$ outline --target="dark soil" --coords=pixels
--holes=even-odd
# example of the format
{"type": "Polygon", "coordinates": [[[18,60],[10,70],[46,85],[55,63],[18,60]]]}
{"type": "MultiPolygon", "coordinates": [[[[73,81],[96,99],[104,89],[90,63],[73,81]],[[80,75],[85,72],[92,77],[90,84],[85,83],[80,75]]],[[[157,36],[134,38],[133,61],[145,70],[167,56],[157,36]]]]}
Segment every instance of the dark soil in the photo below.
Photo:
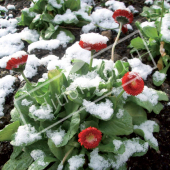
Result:
{"type": "MultiPolygon", "coordinates": [[[[159,115],[152,113],[148,113],[148,118],[157,122],[160,126],[160,132],[153,135],[158,139],[159,147],[159,151],[157,152],[150,148],[145,156],[139,157],[132,157],[128,160],[127,164],[129,170],[170,170],[170,157],[169,153],[170,149],[170,115],[169,117],[170,110],[170,106],[167,106],[167,102],[163,102],[164,108],[159,115]]],[[[0,119],[0,129],[1,129],[10,122],[10,112],[13,107],[13,97],[16,92],[18,88],[23,86],[24,82],[20,83],[18,79],[14,86],[15,89],[14,94],[9,95],[6,99],[4,110],[5,116],[0,119]]],[[[139,33],[129,38],[117,45],[115,52],[115,61],[118,59],[123,59],[124,57],[131,58],[130,51],[127,47],[130,43],[133,38],[139,36],[139,33]]],[[[21,15],[21,10],[25,7],[29,7],[30,1],[26,0],[5,0],[5,2],[0,2],[0,5],[4,5],[13,4],[16,6],[16,10],[10,12],[15,17],[21,15]]],[[[13,149],[9,142],[0,142],[0,170],[8,159],[9,159],[13,149]]],[[[149,87],[151,87],[157,90],[161,90],[167,93],[170,101],[170,71],[169,69],[167,80],[159,87],[154,86],[152,82],[152,76],[150,75],[145,83],[149,87]]],[[[32,53],[36,55],[39,59],[49,54],[53,54],[62,57],[65,52],[66,48],[61,47],[51,52],[47,50],[34,50],[32,53]]],[[[139,1],[137,0],[122,0],[122,2],[125,2],[126,6],[132,5],[141,13],[144,5],[144,0],[139,1]]],[[[30,80],[36,82],[46,70],[42,65],[38,69],[38,74],[30,80]]],[[[97,58],[110,59],[111,55],[111,49],[110,49],[100,54],[97,58]]],[[[81,29],[76,29],[68,28],[75,36],[77,42],[80,39],[81,29]]],[[[140,21],[141,22],[147,20],[138,14],[134,18],[134,22],[132,25],[135,31],[137,29],[135,26],[135,21],[140,21]]],[[[153,63],[147,60],[148,55],[142,57],[142,61],[146,64],[153,66],[153,63]]],[[[0,78],[5,76],[10,73],[3,69],[0,69],[0,78]]],[[[116,36],[116,32],[111,32],[111,39],[108,45],[112,44],[116,36]]],[[[96,6],[104,1],[96,0],[96,6]]],[[[27,51],[28,44],[25,43],[26,46],[24,50],[27,51]]],[[[126,36],[122,34],[120,39],[126,36]]],[[[22,30],[22,27],[17,27],[21,30],[22,30]]],[[[96,32],[101,32],[97,29],[96,32]]],[[[18,77],[17,73],[15,76],[18,77]]],[[[130,31],[127,35],[131,33],[130,31]]],[[[67,45],[71,46],[72,44],[67,45]]],[[[137,55],[133,57],[137,57],[137,55]]]]}

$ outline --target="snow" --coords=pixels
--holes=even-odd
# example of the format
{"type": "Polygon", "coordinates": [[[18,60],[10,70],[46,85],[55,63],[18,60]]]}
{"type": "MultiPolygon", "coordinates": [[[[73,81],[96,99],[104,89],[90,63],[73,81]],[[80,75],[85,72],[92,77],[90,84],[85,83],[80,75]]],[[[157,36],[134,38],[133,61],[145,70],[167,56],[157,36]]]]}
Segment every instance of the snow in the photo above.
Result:
{"type": "Polygon", "coordinates": [[[128,61],[129,63],[132,68],[132,72],[140,73],[138,74],[145,80],[148,78],[146,77],[152,73],[152,67],[148,65],[142,63],[140,59],[136,58],[132,58],[134,59],[129,59],[128,61]]]}
{"type": "Polygon", "coordinates": [[[21,103],[21,105],[26,106],[28,106],[32,104],[34,102],[30,101],[26,100],[28,99],[23,99],[21,103]]]}
{"type": "Polygon", "coordinates": [[[60,163],[57,169],[58,170],[62,170],[63,169],[63,165],[64,164],[60,163]]]}
{"type": "Polygon", "coordinates": [[[63,6],[61,5],[65,2],[62,0],[60,0],[60,4],[57,3],[56,0],[48,0],[48,3],[52,5],[54,7],[58,9],[59,9],[63,6]]]}
{"type": "Polygon", "coordinates": [[[26,124],[26,125],[19,126],[19,127],[15,135],[15,139],[12,141],[11,142],[12,145],[16,146],[20,146],[24,144],[26,144],[42,139],[41,135],[37,133],[36,129],[32,126],[30,124],[26,124]]]}
{"type": "Polygon", "coordinates": [[[80,35],[81,39],[81,41],[86,42],[84,43],[95,44],[99,43],[106,44],[108,40],[109,39],[105,36],[103,36],[97,33],[86,33],[88,34],[84,34],[80,35]]]}
{"type": "Polygon", "coordinates": [[[42,40],[35,42],[34,42],[28,46],[28,51],[29,53],[35,49],[51,50],[53,50],[59,47],[60,43],[60,41],[56,39],[53,39],[49,40],[42,40]]]}
{"type": "Polygon", "coordinates": [[[115,150],[118,150],[123,143],[122,141],[114,139],[113,142],[114,147],[115,145],[115,150]]]}
{"type": "Polygon", "coordinates": [[[63,130],[60,128],[59,130],[51,131],[53,130],[48,130],[46,133],[48,138],[49,138],[53,141],[56,146],[60,145],[62,143],[63,139],[63,138],[65,135],[65,130],[63,130]]]}
{"type": "Polygon", "coordinates": [[[139,11],[135,9],[131,4],[129,7],[128,5],[128,7],[133,14],[135,14],[139,12],[139,11]]]}
{"type": "Polygon", "coordinates": [[[87,33],[90,32],[90,31],[95,29],[96,28],[95,24],[91,22],[91,23],[88,24],[82,27],[82,31],[83,33],[87,33]]]}
{"type": "Polygon", "coordinates": [[[63,15],[57,14],[52,21],[56,24],[59,24],[63,22],[70,23],[72,23],[73,20],[75,24],[79,21],[78,20],[75,14],[73,12],[72,13],[70,9],[67,9],[65,13],[63,15]]]}
{"type": "Polygon", "coordinates": [[[123,142],[125,146],[125,152],[123,154],[119,154],[115,156],[116,160],[116,162],[111,161],[113,162],[111,162],[112,166],[112,168],[116,168],[117,169],[123,165],[134,153],[139,152],[146,152],[148,148],[148,144],[146,141],[143,145],[139,144],[139,138],[134,138],[131,140],[127,140],[123,142]]]}
{"type": "Polygon", "coordinates": [[[124,110],[123,109],[119,109],[117,114],[116,115],[117,118],[119,119],[123,116],[124,112],[124,110]]]}
{"type": "Polygon", "coordinates": [[[0,11],[7,12],[8,10],[4,7],[0,5],[0,11]]]}
{"type": "Polygon", "coordinates": [[[108,8],[114,11],[118,9],[126,9],[126,7],[124,3],[122,2],[117,1],[113,0],[111,1],[107,1],[105,4],[105,5],[110,7],[108,8]]]}
{"type": "Polygon", "coordinates": [[[158,99],[159,97],[157,93],[153,89],[149,88],[146,86],[144,86],[144,88],[143,92],[136,96],[135,97],[142,101],[148,101],[154,106],[158,103],[158,99]]]}
{"type": "Polygon", "coordinates": [[[136,125],[134,125],[134,129],[140,129],[144,132],[144,136],[145,140],[147,140],[154,144],[156,146],[158,146],[158,143],[156,139],[153,135],[154,127],[155,126],[157,125],[155,121],[147,120],[147,121],[138,126],[136,125]]]}
{"type": "Polygon", "coordinates": [[[81,167],[82,167],[85,162],[85,159],[83,157],[85,156],[82,154],[74,156],[73,156],[68,160],[69,166],[69,170],[77,170],[81,167]]]}
{"type": "Polygon", "coordinates": [[[58,57],[54,55],[48,55],[48,56],[41,58],[40,63],[45,66],[47,66],[49,62],[55,60],[59,60],[59,57],[58,57]]]}
{"type": "Polygon", "coordinates": [[[20,34],[21,35],[21,39],[26,41],[35,42],[39,40],[39,36],[40,36],[38,32],[35,30],[31,30],[27,27],[23,29],[20,34]]]}
{"type": "Polygon", "coordinates": [[[160,9],[162,8],[157,5],[152,5],[152,8],[155,9],[160,9]]]}
{"type": "Polygon", "coordinates": [[[165,41],[170,42],[170,29],[169,31],[170,25],[170,14],[168,13],[167,15],[166,13],[162,19],[161,34],[162,34],[161,41],[165,41]]]}
{"type": "Polygon", "coordinates": [[[23,49],[24,48],[24,44],[21,40],[20,33],[17,33],[13,34],[9,33],[9,34],[0,38],[0,49],[4,49],[0,51],[0,58],[4,56],[10,55],[14,53],[23,49]]]}
{"type": "Polygon", "coordinates": [[[156,71],[153,75],[153,80],[156,82],[163,81],[166,77],[167,75],[163,73],[161,73],[158,71],[156,71]]]}
{"type": "MultiPolygon", "coordinates": [[[[37,67],[40,66],[40,62],[38,58],[34,55],[28,55],[28,57],[24,72],[24,73],[27,78],[31,78],[36,75],[38,70],[37,67]]],[[[23,77],[22,76],[18,77],[22,80],[23,80],[23,77]]]]}
{"type": "Polygon", "coordinates": [[[154,27],[156,27],[155,24],[155,22],[150,22],[146,21],[144,22],[143,22],[139,25],[143,28],[147,26],[154,27]]]}
{"type": "MultiPolygon", "coordinates": [[[[39,107],[34,106],[36,105],[32,105],[29,109],[30,114],[38,118],[39,119],[46,120],[52,120],[54,118],[54,114],[53,113],[52,114],[53,110],[51,106],[47,104],[48,105],[42,105],[39,107]]],[[[37,119],[35,118],[34,118],[35,122],[37,119]]]]}
{"type": "Polygon", "coordinates": [[[81,75],[73,74],[69,76],[73,81],[67,89],[66,89],[67,91],[74,90],[78,87],[83,89],[85,88],[89,88],[94,87],[98,88],[99,84],[103,82],[104,84],[104,80],[102,79],[101,78],[97,73],[96,71],[91,71],[93,72],[89,72],[85,75],[81,75]]]}
{"type": "Polygon", "coordinates": [[[112,16],[113,14],[113,12],[105,8],[101,8],[103,9],[98,9],[92,13],[91,18],[92,16],[93,22],[93,23],[97,24],[99,27],[110,29],[114,29],[119,27],[119,24],[115,22],[115,21],[112,16]]]}
{"type": "MultiPolygon", "coordinates": [[[[36,150],[32,150],[30,154],[31,156],[35,161],[38,160],[37,164],[38,162],[38,165],[42,166],[49,165],[47,164],[49,163],[44,161],[45,154],[42,150],[38,149],[34,149],[36,150]]],[[[34,168],[32,167],[29,169],[34,168]]],[[[32,166],[34,165],[35,164],[31,165],[32,166]]]]}
{"type": "Polygon", "coordinates": [[[4,111],[3,105],[5,102],[5,97],[14,91],[13,87],[12,87],[16,79],[16,78],[10,75],[6,75],[6,76],[0,79],[0,117],[3,116],[4,116],[3,109],[4,111]]]}
{"type": "Polygon", "coordinates": [[[37,13],[33,12],[31,12],[30,13],[29,8],[25,8],[21,11],[23,12],[23,11],[27,13],[29,16],[33,18],[36,17],[37,13]]]}
{"type": "Polygon", "coordinates": [[[43,157],[44,159],[45,155],[45,154],[42,150],[38,149],[34,149],[36,150],[32,150],[30,154],[33,159],[36,160],[43,157]]]}
{"type": "Polygon", "coordinates": [[[153,4],[153,0],[145,0],[145,2],[144,3],[148,5],[152,5],[153,4]]]}
{"type": "Polygon", "coordinates": [[[64,58],[66,58],[70,59],[70,61],[74,59],[84,60],[82,61],[89,63],[90,63],[91,53],[91,52],[80,47],[79,42],[75,42],[77,43],[74,43],[71,47],[67,48],[65,54],[64,58]]]}
{"type": "Polygon", "coordinates": [[[57,39],[61,42],[59,43],[64,47],[65,47],[68,45],[66,44],[70,42],[71,39],[72,41],[71,37],[67,36],[65,32],[63,31],[59,31],[61,32],[57,35],[57,39]]]}
{"type": "Polygon", "coordinates": [[[10,10],[16,9],[15,8],[15,6],[13,5],[7,5],[7,9],[10,10]]]}
{"type": "Polygon", "coordinates": [[[60,59],[62,60],[56,59],[55,59],[49,62],[47,66],[47,69],[50,70],[56,69],[56,67],[57,65],[60,69],[69,70],[73,67],[72,66],[69,59],[65,58],[60,59]]]}
{"type": "Polygon", "coordinates": [[[15,53],[14,53],[11,55],[4,57],[0,59],[0,67],[2,68],[6,68],[7,64],[8,61],[12,58],[21,58],[23,54],[24,55],[26,55],[28,54],[24,51],[19,51],[15,53]]]}
{"type": "MultiPolygon", "coordinates": [[[[118,88],[114,87],[112,88],[112,92],[116,97],[120,94],[123,89],[122,86],[120,87],[116,87],[118,88]]],[[[128,96],[131,96],[125,92],[124,91],[123,95],[122,95],[125,100],[126,100],[128,96]]]]}
{"type": "Polygon", "coordinates": [[[95,4],[94,0],[81,0],[81,2],[83,2],[89,5],[95,5],[95,4]]]}
{"type": "Polygon", "coordinates": [[[96,170],[108,170],[106,169],[110,167],[110,165],[109,161],[105,159],[101,156],[98,154],[99,150],[98,148],[94,149],[90,154],[90,163],[88,164],[91,169],[96,170]]]}
{"type": "Polygon", "coordinates": [[[108,120],[113,115],[114,111],[112,107],[113,107],[113,103],[110,100],[106,99],[106,102],[102,102],[98,104],[93,103],[95,102],[88,101],[84,99],[83,102],[83,106],[84,106],[86,111],[93,115],[97,116],[104,120],[108,120]]]}

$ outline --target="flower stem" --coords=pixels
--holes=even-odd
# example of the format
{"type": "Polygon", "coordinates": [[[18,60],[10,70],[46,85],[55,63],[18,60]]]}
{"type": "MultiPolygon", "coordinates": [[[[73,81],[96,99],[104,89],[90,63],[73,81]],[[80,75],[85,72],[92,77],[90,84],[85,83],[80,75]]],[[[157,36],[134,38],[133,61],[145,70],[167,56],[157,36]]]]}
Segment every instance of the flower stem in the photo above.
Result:
{"type": "Polygon", "coordinates": [[[95,51],[96,50],[92,50],[91,53],[91,57],[89,67],[89,71],[93,70],[92,69],[93,58],[93,54],[95,51]]]}
{"type": "Polygon", "coordinates": [[[121,97],[124,92],[124,88],[119,95],[117,97],[117,101],[118,101],[120,97],[121,97]]]}
{"type": "Polygon", "coordinates": [[[114,62],[114,50],[120,36],[120,35],[122,28],[123,24],[121,22],[120,24],[119,31],[117,35],[116,39],[112,47],[112,51],[111,56],[112,61],[114,62]]]}
{"type": "Polygon", "coordinates": [[[74,147],[72,147],[65,155],[62,161],[62,164],[64,164],[64,163],[71,152],[73,151],[74,147]]]}
{"type": "Polygon", "coordinates": [[[161,19],[159,29],[159,35],[161,31],[162,21],[164,10],[164,0],[162,2],[162,6],[161,19]]]}
{"type": "Polygon", "coordinates": [[[29,80],[28,80],[24,74],[23,70],[22,72],[21,70],[21,74],[28,85],[32,87],[32,85],[29,80]]]}

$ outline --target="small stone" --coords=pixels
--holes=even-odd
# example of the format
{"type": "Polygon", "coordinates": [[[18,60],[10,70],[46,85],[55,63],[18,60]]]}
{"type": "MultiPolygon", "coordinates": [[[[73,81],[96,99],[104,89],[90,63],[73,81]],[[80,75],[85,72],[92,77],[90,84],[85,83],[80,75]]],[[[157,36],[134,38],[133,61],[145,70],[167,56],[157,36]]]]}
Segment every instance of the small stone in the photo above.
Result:
{"type": "Polygon", "coordinates": [[[108,31],[102,31],[101,35],[106,36],[110,41],[112,38],[112,34],[111,30],[106,30],[108,31]]]}

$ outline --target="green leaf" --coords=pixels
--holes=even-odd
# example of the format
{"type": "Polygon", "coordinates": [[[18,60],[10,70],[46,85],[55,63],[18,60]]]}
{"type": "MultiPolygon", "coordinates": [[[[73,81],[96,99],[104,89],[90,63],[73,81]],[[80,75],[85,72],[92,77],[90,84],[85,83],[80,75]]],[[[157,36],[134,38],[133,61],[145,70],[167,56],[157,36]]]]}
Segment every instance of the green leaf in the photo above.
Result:
{"type": "Polygon", "coordinates": [[[70,74],[71,74],[75,73],[73,74],[77,73],[75,74],[86,75],[88,73],[89,69],[89,64],[88,64],[85,62],[81,60],[74,60],[74,64],[70,72],[70,74]]]}
{"type": "Polygon", "coordinates": [[[64,156],[64,149],[61,147],[56,147],[54,143],[51,139],[48,139],[48,145],[50,149],[50,150],[54,155],[55,157],[61,161],[62,161],[62,160],[64,156]]]}
{"type": "Polygon", "coordinates": [[[168,95],[164,92],[162,91],[158,91],[156,90],[157,93],[159,97],[158,96],[158,101],[169,101],[168,95]]]}
{"type": "Polygon", "coordinates": [[[58,101],[59,95],[60,97],[63,92],[63,90],[62,89],[67,87],[67,81],[65,76],[60,70],[56,69],[54,70],[50,70],[48,73],[49,85],[50,83],[49,87],[51,94],[51,98],[53,101],[53,102],[58,104],[60,102],[58,101]]]}
{"type": "Polygon", "coordinates": [[[116,69],[118,70],[118,74],[117,78],[122,78],[123,77],[125,73],[129,71],[129,67],[128,69],[129,66],[130,65],[125,62],[123,62],[119,60],[117,60],[115,64],[116,69]]]}
{"type": "Polygon", "coordinates": [[[141,49],[145,49],[146,48],[143,41],[140,37],[136,37],[138,38],[133,38],[135,39],[131,40],[131,44],[129,44],[138,50],[141,49]]]}
{"type": "Polygon", "coordinates": [[[49,25],[50,25],[45,32],[45,39],[50,39],[50,38],[56,30],[55,30],[54,26],[50,23],[49,25]]]}
{"type": "Polygon", "coordinates": [[[34,5],[34,6],[30,8],[30,12],[35,12],[41,14],[42,14],[42,13],[45,9],[45,7],[47,3],[47,1],[45,0],[38,0],[34,5]]]}
{"type": "Polygon", "coordinates": [[[112,152],[116,154],[123,154],[125,151],[125,145],[122,143],[119,148],[118,150],[113,143],[113,141],[109,142],[111,143],[106,144],[102,144],[100,143],[98,147],[99,149],[99,151],[104,152],[112,152]]]}
{"type": "Polygon", "coordinates": [[[12,136],[17,130],[20,125],[19,121],[17,121],[15,122],[10,124],[6,126],[1,130],[0,131],[0,141],[9,141],[13,139],[11,138],[12,136]]]}
{"type": "Polygon", "coordinates": [[[33,161],[32,157],[27,153],[26,152],[22,153],[17,159],[12,159],[8,160],[7,164],[6,162],[2,169],[3,170],[27,170],[29,166],[30,166],[33,161]]]}
{"type": "Polygon", "coordinates": [[[155,114],[159,114],[160,112],[164,107],[159,101],[157,104],[157,105],[154,106],[153,111],[155,114]]]}
{"type": "Polygon", "coordinates": [[[143,26],[143,31],[147,37],[152,38],[153,39],[158,38],[158,33],[156,28],[154,27],[149,26],[145,26],[144,28],[143,26]]]}
{"type": "Polygon", "coordinates": [[[128,99],[128,101],[134,102],[136,104],[146,109],[150,112],[152,111],[154,106],[153,105],[152,103],[147,100],[148,101],[142,101],[138,98],[134,96],[129,96],[128,99]]]}
{"type": "Polygon", "coordinates": [[[21,153],[23,148],[22,147],[14,146],[13,147],[13,151],[10,157],[10,159],[16,159],[21,153]]]}
{"type": "Polygon", "coordinates": [[[99,124],[99,128],[101,131],[101,132],[110,136],[123,135],[128,135],[132,133],[133,131],[132,121],[132,117],[130,116],[128,112],[124,111],[124,113],[122,117],[121,118],[117,118],[115,114],[112,119],[108,121],[100,121],[99,124]]]}
{"type": "Polygon", "coordinates": [[[36,160],[29,166],[28,170],[44,170],[51,162],[55,162],[57,160],[55,158],[51,157],[41,157],[36,160]]]}
{"type": "Polygon", "coordinates": [[[132,116],[132,119],[133,125],[139,125],[147,120],[147,115],[144,109],[140,106],[139,106],[132,102],[128,102],[124,105],[124,109],[132,116]]]}
{"type": "Polygon", "coordinates": [[[32,21],[35,16],[33,15],[34,16],[29,15],[29,12],[23,11],[22,11],[20,23],[19,21],[18,25],[26,26],[30,26],[30,25],[32,21]]]}
{"type": "Polygon", "coordinates": [[[134,133],[138,134],[139,135],[145,139],[145,141],[147,141],[151,147],[155,149],[156,151],[160,148],[158,148],[158,143],[156,139],[153,135],[152,133],[154,132],[159,132],[159,126],[156,122],[148,120],[148,123],[147,121],[145,122],[149,124],[146,125],[138,126],[135,125],[134,128],[134,133]],[[152,132],[151,128],[153,128],[153,132],[152,132]],[[145,128],[142,127],[145,126],[145,128]]]}
{"type": "Polygon", "coordinates": [[[64,2],[65,9],[70,9],[72,11],[78,11],[80,8],[80,0],[68,0],[64,2]]]}

